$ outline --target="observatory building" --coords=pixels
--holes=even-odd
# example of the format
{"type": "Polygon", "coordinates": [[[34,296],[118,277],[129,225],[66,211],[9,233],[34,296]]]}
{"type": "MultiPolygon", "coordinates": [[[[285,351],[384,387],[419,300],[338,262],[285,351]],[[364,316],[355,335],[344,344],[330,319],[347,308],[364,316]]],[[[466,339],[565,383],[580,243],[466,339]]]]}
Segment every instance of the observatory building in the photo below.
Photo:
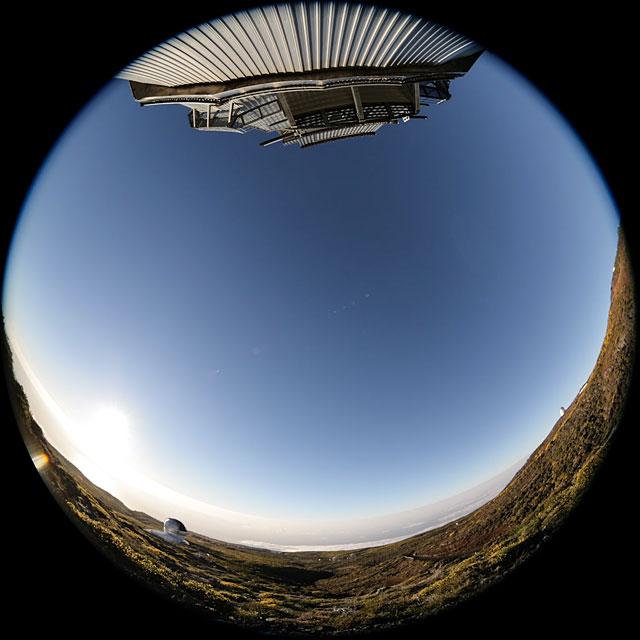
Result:
{"type": "Polygon", "coordinates": [[[189,544],[185,538],[187,530],[184,524],[180,521],[174,518],[170,518],[164,521],[163,531],[151,529],[147,531],[170,542],[181,544],[189,544]]]}
{"type": "Polygon", "coordinates": [[[253,129],[276,135],[260,143],[263,147],[278,141],[285,145],[297,144],[303,148],[340,139],[374,135],[381,126],[420,117],[421,107],[450,100],[450,81],[465,74],[484,50],[480,45],[438,24],[407,13],[354,3],[303,2],[264,6],[231,14],[194,27],[155,47],[123,69],[117,77],[129,80],[134,99],[142,106],[180,103],[188,108],[188,124],[199,131],[244,133],[253,129]]]}

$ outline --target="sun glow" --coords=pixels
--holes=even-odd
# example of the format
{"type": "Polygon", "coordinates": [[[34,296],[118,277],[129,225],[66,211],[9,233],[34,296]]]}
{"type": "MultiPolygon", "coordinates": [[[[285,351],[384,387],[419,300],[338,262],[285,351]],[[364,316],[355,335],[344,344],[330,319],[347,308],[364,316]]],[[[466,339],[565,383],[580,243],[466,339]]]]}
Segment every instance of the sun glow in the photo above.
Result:
{"type": "Polygon", "coordinates": [[[132,442],[130,425],[128,416],[121,410],[114,406],[102,406],[94,411],[89,420],[76,430],[75,444],[81,449],[82,454],[77,461],[79,468],[97,484],[114,495],[119,495],[118,485],[132,475],[132,442]]]}
{"type": "Polygon", "coordinates": [[[105,459],[111,462],[123,462],[131,456],[131,434],[128,417],[119,409],[113,406],[104,406],[96,410],[91,417],[83,434],[83,449],[94,459],[100,460],[105,459]]]}

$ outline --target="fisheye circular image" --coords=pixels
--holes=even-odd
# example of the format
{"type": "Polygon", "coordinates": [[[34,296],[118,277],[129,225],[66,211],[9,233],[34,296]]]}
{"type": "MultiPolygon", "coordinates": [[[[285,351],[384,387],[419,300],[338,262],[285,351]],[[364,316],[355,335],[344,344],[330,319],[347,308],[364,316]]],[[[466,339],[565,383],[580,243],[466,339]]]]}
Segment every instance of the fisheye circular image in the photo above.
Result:
{"type": "Polygon", "coordinates": [[[74,117],[50,151],[24,199],[8,244],[2,291],[5,371],[17,427],[39,480],[59,505],[58,509],[113,566],[188,614],[237,632],[320,636],[387,632],[453,613],[508,580],[559,538],[608,458],[625,413],[635,357],[635,299],[628,230],[597,164],[565,118],[535,86],[486,45],[420,11],[345,2],[296,2],[254,6],[216,14],[153,45],[116,72],[74,117]]]}

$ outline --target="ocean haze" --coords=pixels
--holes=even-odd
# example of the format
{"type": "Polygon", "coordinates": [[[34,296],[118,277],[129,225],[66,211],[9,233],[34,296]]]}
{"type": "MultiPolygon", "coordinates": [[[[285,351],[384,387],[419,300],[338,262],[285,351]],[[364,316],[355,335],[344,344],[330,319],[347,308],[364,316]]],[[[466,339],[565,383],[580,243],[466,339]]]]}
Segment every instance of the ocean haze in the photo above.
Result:
{"type": "Polygon", "coordinates": [[[239,540],[244,545],[283,552],[324,551],[353,550],[389,544],[433,529],[467,515],[493,498],[505,487],[525,462],[523,459],[496,476],[465,492],[441,501],[408,511],[377,518],[362,520],[328,523],[317,523],[314,531],[305,531],[302,535],[294,531],[297,523],[292,523],[290,536],[292,540],[301,540],[307,537],[307,544],[276,544],[264,541],[248,540],[239,540]],[[351,541],[355,535],[357,542],[336,542],[340,538],[351,541]],[[323,543],[310,541],[315,537],[323,543]]]}

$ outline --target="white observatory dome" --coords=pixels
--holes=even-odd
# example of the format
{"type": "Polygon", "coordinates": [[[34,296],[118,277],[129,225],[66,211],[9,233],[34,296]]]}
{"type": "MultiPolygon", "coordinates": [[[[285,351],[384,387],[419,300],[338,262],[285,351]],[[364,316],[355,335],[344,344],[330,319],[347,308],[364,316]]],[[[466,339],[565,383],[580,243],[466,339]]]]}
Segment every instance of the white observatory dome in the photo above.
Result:
{"type": "Polygon", "coordinates": [[[183,536],[187,534],[187,530],[183,523],[175,518],[170,518],[164,521],[164,533],[172,535],[176,535],[183,536]]]}
{"type": "Polygon", "coordinates": [[[163,524],[163,530],[148,529],[147,531],[170,542],[181,544],[189,544],[185,537],[187,530],[184,524],[180,521],[174,518],[167,518],[163,524]]]}

